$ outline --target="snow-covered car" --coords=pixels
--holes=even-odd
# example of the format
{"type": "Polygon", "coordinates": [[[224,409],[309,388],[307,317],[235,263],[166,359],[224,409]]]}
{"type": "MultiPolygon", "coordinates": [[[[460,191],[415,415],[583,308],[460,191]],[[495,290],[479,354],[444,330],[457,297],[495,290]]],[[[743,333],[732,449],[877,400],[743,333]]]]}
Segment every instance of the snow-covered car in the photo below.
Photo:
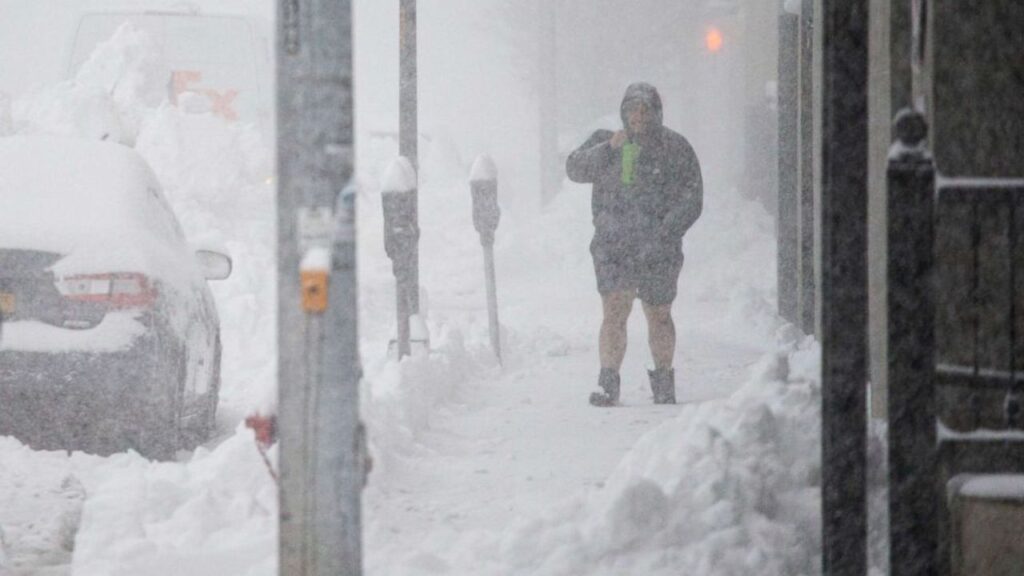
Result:
{"type": "Polygon", "coordinates": [[[220,252],[190,248],[151,168],[135,150],[113,143],[52,136],[10,136],[0,141],[0,435],[11,435],[38,449],[78,449],[101,454],[131,449],[152,458],[170,458],[181,446],[202,440],[212,431],[218,401],[220,352],[219,321],[207,280],[225,279],[231,273],[231,260],[220,252]]]}

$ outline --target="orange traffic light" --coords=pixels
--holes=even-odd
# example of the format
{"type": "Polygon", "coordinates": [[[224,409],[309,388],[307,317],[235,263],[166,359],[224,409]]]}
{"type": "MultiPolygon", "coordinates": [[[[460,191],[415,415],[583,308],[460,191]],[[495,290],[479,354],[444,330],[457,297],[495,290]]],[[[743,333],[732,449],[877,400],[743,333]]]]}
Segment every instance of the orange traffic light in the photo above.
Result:
{"type": "Polygon", "coordinates": [[[716,53],[720,51],[723,45],[723,37],[721,31],[715,27],[710,27],[707,31],[705,37],[705,44],[709,52],[716,53]]]}

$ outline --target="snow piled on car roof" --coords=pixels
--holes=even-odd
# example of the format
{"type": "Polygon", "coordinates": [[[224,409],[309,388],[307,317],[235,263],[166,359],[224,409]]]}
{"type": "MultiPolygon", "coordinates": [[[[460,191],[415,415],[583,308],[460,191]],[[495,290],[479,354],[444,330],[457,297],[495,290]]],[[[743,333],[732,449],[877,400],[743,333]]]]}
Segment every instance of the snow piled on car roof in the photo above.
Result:
{"type": "Polygon", "coordinates": [[[0,247],[35,250],[67,255],[54,269],[58,272],[92,272],[129,271],[163,275],[182,274],[180,256],[163,244],[179,241],[158,210],[159,185],[150,169],[135,151],[117,144],[56,136],[18,136],[0,139],[0,216],[0,247]]]}

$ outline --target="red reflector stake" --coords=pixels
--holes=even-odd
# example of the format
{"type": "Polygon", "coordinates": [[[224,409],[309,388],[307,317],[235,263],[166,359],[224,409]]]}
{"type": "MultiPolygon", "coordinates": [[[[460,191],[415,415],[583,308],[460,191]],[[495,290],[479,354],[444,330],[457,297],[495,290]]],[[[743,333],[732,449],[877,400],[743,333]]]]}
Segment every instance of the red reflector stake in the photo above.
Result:
{"type": "Polygon", "coordinates": [[[245,425],[254,431],[256,442],[264,449],[268,448],[277,440],[276,416],[272,415],[262,415],[257,413],[246,418],[245,425]]]}

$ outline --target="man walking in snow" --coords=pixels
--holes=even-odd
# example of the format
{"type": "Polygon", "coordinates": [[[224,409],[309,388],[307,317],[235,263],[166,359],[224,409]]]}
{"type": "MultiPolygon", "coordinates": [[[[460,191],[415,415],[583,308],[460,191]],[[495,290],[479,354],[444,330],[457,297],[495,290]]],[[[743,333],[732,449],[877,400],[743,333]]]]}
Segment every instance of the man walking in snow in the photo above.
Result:
{"type": "Polygon", "coordinates": [[[568,157],[566,168],[569,178],[576,182],[593,184],[592,210],[595,233],[590,247],[603,306],[603,319],[599,341],[601,368],[598,384],[603,391],[591,394],[590,402],[601,407],[618,403],[620,388],[619,371],[625,354],[627,338],[627,322],[635,298],[640,297],[648,324],[649,343],[655,367],[649,374],[655,404],[675,404],[675,386],[673,364],[676,335],[670,309],[677,293],[677,280],[683,264],[682,238],[701,214],[703,201],[702,179],[698,160],[691,146],[683,136],[663,126],[662,101],[656,89],[647,83],[634,83],[627,88],[620,110],[624,131],[599,130],[568,157]]]}

